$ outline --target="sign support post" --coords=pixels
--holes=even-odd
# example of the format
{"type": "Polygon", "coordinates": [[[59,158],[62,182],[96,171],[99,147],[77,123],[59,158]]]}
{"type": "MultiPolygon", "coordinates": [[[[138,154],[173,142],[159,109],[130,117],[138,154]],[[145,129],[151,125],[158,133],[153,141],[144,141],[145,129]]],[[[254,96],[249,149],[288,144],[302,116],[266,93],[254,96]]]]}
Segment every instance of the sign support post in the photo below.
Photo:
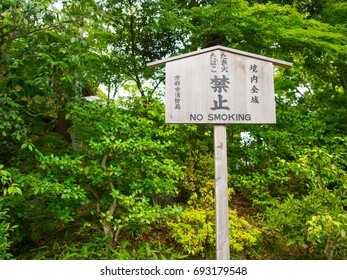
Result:
{"type": "Polygon", "coordinates": [[[214,142],[215,164],[215,203],[216,211],[215,209],[216,221],[216,260],[230,260],[229,230],[228,201],[228,183],[227,160],[227,152],[226,129],[226,125],[214,125],[214,142]]]}

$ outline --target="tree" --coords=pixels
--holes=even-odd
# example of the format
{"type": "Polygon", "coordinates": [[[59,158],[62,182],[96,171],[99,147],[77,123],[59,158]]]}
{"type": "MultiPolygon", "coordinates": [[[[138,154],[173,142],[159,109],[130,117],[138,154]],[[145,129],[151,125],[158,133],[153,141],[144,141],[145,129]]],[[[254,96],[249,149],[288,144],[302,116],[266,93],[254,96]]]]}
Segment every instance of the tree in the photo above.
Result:
{"type": "MultiPolygon", "coordinates": [[[[74,146],[77,154],[67,154],[62,157],[43,156],[42,161],[42,168],[47,171],[46,178],[59,176],[64,181],[71,179],[87,193],[89,201],[89,208],[96,218],[101,220],[104,234],[110,236],[112,241],[117,242],[121,230],[126,230],[132,234],[138,234],[147,228],[149,224],[160,221],[161,215],[168,215],[170,208],[163,209],[159,206],[168,197],[175,196],[177,191],[175,185],[182,175],[180,166],[178,166],[166,155],[165,150],[172,145],[164,139],[165,131],[158,130],[157,124],[141,115],[140,110],[132,111],[126,103],[117,104],[109,103],[88,103],[82,101],[73,106],[71,117],[74,121],[73,131],[74,139],[74,146]],[[119,104],[128,109],[120,108],[119,104]]],[[[155,104],[151,104],[158,108],[155,104]]]]}
{"type": "Polygon", "coordinates": [[[146,63],[158,59],[177,53],[182,47],[184,48],[188,32],[186,29],[187,24],[184,19],[180,18],[182,13],[175,1],[137,1],[127,0],[125,1],[118,1],[116,5],[111,1],[105,1],[97,11],[98,17],[103,23],[101,26],[97,20],[89,23],[88,31],[91,42],[101,59],[101,66],[104,72],[106,71],[107,75],[103,75],[103,83],[111,88],[117,89],[127,83],[134,83],[136,90],[143,97],[151,98],[154,92],[146,90],[146,83],[153,82],[155,90],[157,83],[162,81],[162,74],[154,73],[154,70],[146,68],[146,63]]]}

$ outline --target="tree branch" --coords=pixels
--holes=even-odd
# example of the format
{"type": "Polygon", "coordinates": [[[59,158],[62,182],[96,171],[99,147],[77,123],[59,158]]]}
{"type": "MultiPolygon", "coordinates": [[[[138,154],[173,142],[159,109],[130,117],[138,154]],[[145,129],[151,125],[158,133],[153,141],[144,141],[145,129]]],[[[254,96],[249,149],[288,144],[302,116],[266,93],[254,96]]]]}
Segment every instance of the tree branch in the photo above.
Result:
{"type": "Polygon", "coordinates": [[[108,157],[106,153],[106,156],[105,154],[102,160],[101,165],[102,168],[106,173],[107,169],[106,165],[107,157],[108,157]]]}
{"type": "Polygon", "coordinates": [[[118,199],[114,198],[110,207],[109,212],[110,210],[110,215],[114,215],[113,214],[117,206],[117,200],[118,199]]]}
{"type": "Polygon", "coordinates": [[[135,57],[136,59],[136,43],[135,38],[136,40],[135,29],[135,19],[134,12],[131,7],[132,5],[131,1],[129,1],[130,9],[130,27],[129,25],[130,31],[131,50],[132,62],[133,66],[135,71],[136,71],[135,75],[134,80],[140,92],[142,97],[145,97],[145,95],[140,78],[137,71],[136,72],[137,68],[135,57]]]}

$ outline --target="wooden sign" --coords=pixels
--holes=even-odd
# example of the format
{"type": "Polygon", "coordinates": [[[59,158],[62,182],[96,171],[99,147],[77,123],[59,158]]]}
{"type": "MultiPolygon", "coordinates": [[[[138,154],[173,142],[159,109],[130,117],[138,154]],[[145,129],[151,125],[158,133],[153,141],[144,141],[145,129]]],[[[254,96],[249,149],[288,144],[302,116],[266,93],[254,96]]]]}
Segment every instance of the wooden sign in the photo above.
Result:
{"type": "Polygon", "coordinates": [[[289,67],[290,63],[232,49],[220,46],[214,47],[156,62],[150,63],[149,66],[166,65],[166,123],[179,123],[242,124],[260,124],[276,122],[273,76],[273,64],[289,67]]]}
{"type": "Polygon", "coordinates": [[[214,124],[215,177],[216,223],[216,259],[221,260],[230,260],[228,204],[228,180],[227,157],[226,124],[232,123],[237,124],[260,124],[276,122],[274,93],[273,76],[273,65],[285,67],[292,67],[291,63],[219,46],[198,51],[160,61],[149,63],[149,68],[166,64],[166,123],[209,123],[214,124]]]}

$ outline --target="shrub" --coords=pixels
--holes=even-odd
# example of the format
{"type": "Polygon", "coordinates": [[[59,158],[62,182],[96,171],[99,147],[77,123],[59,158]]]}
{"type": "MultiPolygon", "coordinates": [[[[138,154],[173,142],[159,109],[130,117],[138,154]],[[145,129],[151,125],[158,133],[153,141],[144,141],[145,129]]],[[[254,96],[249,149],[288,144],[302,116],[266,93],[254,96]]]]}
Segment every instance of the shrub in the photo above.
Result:
{"type": "MultiPolygon", "coordinates": [[[[188,203],[189,206],[182,212],[180,217],[176,220],[168,223],[168,225],[171,229],[173,238],[180,244],[184,253],[188,253],[191,257],[198,258],[214,258],[216,233],[215,232],[215,222],[214,199],[213,193],[214,185],[210,183],[198,191],[201,193],[193,193],[188,203]]],[[[235,210],[229,210],[229,230],[231,257],[236,259],[239,258],[244,258],[243,252],[256,244],[260,236],[260,230],[250,225],[244,218],[239,216],[235,210]]]]}

